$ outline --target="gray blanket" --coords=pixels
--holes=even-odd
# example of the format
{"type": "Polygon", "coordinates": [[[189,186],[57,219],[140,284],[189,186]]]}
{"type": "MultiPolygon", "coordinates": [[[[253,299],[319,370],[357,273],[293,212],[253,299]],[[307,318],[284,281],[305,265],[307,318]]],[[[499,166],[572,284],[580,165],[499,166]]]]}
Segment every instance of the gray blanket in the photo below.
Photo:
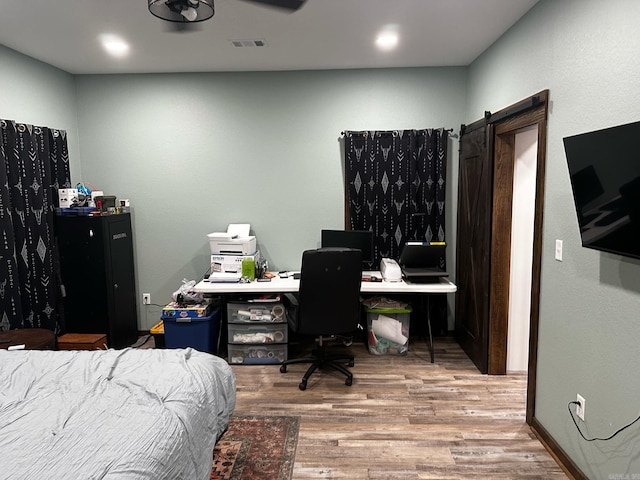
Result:
{"type": "Polygon", "coordinates": [[[210,478],[213,445],[226,428],[235,406],[235,378],[227,362],[218,357],[190,349],[169,350],[153,349],[126,349],[99,351],[0,351],[0,450],[2,457],[0,479],[204,479],[210,478]]]}

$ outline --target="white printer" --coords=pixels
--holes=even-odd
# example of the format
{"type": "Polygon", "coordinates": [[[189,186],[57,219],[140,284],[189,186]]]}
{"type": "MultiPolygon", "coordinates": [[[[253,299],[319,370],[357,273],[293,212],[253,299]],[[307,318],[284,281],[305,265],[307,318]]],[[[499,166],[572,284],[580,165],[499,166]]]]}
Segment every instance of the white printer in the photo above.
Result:
{"type": "Polygon", "coordinates": [[[381,274],[384,280],[390,282],[400,282],[402,279],[402,273],[401,269],[398,264],[394,259],[388,258],[382,258],[380,264],[380,268],[381,274]]]}
{"type": "Polygon", "coordinates": [[[250,229],[250,224],[229,224],[226,232],[214,232],[207,235],[209,239],[211,254],[216,255],[253,255],[256,251],[256,237],[249,235],[250,229]]]}

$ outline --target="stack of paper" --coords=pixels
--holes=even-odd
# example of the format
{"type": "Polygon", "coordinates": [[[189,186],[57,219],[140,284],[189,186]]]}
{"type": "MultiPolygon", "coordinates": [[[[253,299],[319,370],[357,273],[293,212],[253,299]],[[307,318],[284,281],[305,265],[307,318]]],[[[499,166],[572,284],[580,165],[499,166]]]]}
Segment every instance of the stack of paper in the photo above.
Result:
{"type": "Polygon", "coordinates": [[[240,281],[241,276],[241,272],[212,272],[207,280],[207,281],[212,282],[227,282],[231,283],[240,281]]]}

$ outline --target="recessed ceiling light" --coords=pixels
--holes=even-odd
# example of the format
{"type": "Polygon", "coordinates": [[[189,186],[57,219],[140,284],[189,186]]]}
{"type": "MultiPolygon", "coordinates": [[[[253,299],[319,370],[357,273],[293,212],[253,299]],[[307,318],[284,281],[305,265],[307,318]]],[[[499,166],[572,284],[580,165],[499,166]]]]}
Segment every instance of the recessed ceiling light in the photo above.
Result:
{"type": "Polygon", "coordinates": [[[107,52],[113,56],[118,57],[122,57],[127,55],[129,51],[129,44],[120,38],[114,35],[109,34],[105,34],[100,36],[100,40],[104,48],[107,52]]]}
{"type": "Polygon", "coordinates": [[[396,32],[387,31],[379,34],[375,42],[378,48],[382,50],[391,50],[395,48],[398,44],[398,36],[396,32]]]}
{"type": "Polygon", "coordinates": [[[379,50],[388,51],[392,50],[398,46],[399,41],[399,37],[398,32],[400,28],[398,24],[385,24],[380,30],[375,42],[379,50]]]}

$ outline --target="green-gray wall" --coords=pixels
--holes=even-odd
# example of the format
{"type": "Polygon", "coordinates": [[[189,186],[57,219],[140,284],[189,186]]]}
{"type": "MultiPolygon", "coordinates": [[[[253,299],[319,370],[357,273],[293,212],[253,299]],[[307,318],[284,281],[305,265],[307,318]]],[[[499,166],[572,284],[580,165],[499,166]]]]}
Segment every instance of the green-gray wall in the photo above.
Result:
{"type": "Polygon", "coordinates": [[[579,436],[568,414],[567,405],[578,393],[586,398],[586,423],[582,425],[589,436],[606,436],[640,415],[640,316],[640,261],[582,248],[562,141],[565,136],[640,120],[640,2],[633,0],[547,0],[539,3],[503,37],[469,67],[466,118],[467,123],[481,118],[485,110],[495,111],[544,89],[550,89],[550,108],[547,151],[536,409],[535,416],[586,475],[593,479],[640,478],[640,425],[635,425],[609,442],[585,442],[579,436]],[[554,260],[555,239],[564,241],[563,263],[554,260]]]}
{"type": "MultiPolygon", "coordinates": [[[[458,129],[464,114],[466,68],[421,68],[413,69],[300,72],[115,75],[77,76],[79,134],[84,180],[120,198],[129,198],[133,207],[139,293],[150,292],[153,303],[166,303],[183,279],[200,279],[210,263],[207,233],[225,230],[229,223],[250,223],[261,251],[273,270],[298,269],[303,250],[319,246],[320,229],[344,227],[344,192],[341,131],[348,130],[444,127],[458,129]]],[[[454,213],[457,170],[457,140],[450,140],[450,211],[454,213]]],[[[158,321],[158,308],[141,307],[140,328],[147,329],[158,321]]],[[[453,239],[454,222],[451,215],[447,226],[453,239]]],[[[450,256],[453,263],[455,244],[451,242],[450,256]]]]}
{"type": "Polygon", "coordinates": [[[71,171],[81,176],[82,166],[80,160],[77,120],[77,101],[74,76],[41,62],[32,59],[0,45],[0,118],[8,120],[59,129],[67,131],[71,171]]]}
{"type": "MultiPolygon", "coordinates": [[[[73,181],[88,181],[119,197],[132,199],[138,292],[151,292],[154,303],[164,303],[183,278],[197,279],[207,267],[206,233],[224,229],[229,222],[251,222],[261,249],[275,269],[297,268],[302,250],[318,245],[320,228],[342,227],[344,202],[340,134],[341,130],[457,127],[547,88],[551,99],[548,135],[536,417],[578,466],[592,479],[622,478],[640,475],[640,436],[637,424],[609,442],[587,443],[580,439],[568,415],[567,404],[579,393],[587,399],[587,433],[605,436],[640,414],[639,337],[637,306],[640,301],[640,262],[581,248],[562,143],[564,136],[640,119],[640,35],[637,28],[640,3],[634,0],[543,0],[467,69],[453,68],[309,72],[148,75],[72,76],[0,46],[0,117],[68,130],[73,181]],[[555,238],[564,240],[564,262],[553,260],[555,238]]],[[[453,265],[457,187],[457,143],[451,140],[448,200],[449,263],[453,265]]],[[[140,307],[139,327],[146,330],[157,321],[158,309],[140,307]]]]}

